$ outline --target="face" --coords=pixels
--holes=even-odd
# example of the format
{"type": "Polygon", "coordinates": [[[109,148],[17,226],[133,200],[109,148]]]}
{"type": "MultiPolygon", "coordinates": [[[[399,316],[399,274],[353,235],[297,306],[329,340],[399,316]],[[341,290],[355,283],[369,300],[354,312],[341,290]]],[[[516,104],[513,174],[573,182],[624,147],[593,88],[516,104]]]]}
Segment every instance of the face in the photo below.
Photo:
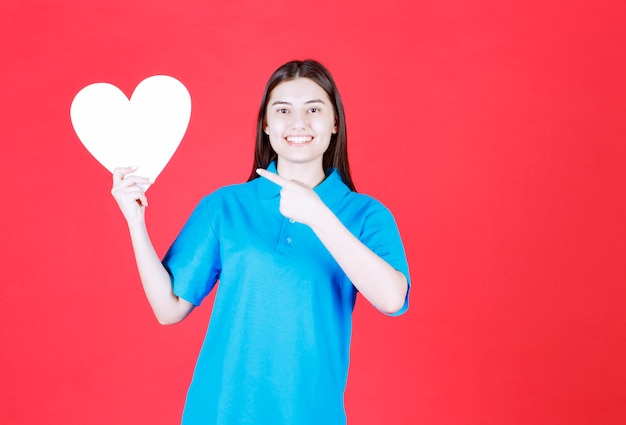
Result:
{"type": "Polygon", "coordinates": [[[304,164],[322,167],[322,158],[329,145],[331,136],[337,132],[336,122],[333,105],[325,91],[313,81],[307,78],[298,78],[280,84],[274,88],[269,97],[266,115],[265,132],[269,137],[271,146],[277,154],[279,165],[304,164]]]}

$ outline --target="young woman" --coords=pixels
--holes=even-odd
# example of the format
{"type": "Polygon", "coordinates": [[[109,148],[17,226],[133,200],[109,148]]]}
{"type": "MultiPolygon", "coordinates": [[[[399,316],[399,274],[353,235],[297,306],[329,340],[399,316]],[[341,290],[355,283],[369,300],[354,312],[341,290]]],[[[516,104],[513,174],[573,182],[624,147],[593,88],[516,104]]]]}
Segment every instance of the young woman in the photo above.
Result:
{"type": "Polygon", "coordinates": [[[161,263],[149,239],[144,219],[147,201],[143,188],[151,181],[131,174],[132,168],[115,169],[112,192],[127,220],[144,291],[160,324],[171,324],[182,321],[220,281],[206,337],[189,388],[183,416],[183,424],[346,424],[343,398],[348,369],[352,314],[357,291],[383,313],[397,316],[408,308],[409,273],[403,246],[391,212],[375,199],[355,192],[348,167],[345,116],[340,96],[329,72],[320,63],[309,60],[288,62],[271,75],[259,111],[254,165],[248,183],[224,187],[202,199],[161,263]]]}

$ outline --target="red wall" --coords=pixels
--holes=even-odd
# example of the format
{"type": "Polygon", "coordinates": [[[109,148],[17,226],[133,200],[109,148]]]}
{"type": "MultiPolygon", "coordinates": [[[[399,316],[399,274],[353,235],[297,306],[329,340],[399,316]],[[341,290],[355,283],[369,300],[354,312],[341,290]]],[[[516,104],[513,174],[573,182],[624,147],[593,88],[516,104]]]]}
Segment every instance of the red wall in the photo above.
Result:
{"type": "Polygon", "coordinates": [[[189,129],[177,153],[150,192],[149,224],[157,251],[164,253],[199,198],[217,187],[246,179],[251,163],[255,116],[266,79],[279,64],[294,58],[316,57],[333,71],[347,107],[352,168],[357,187],[386,203],[396,216],[407,247],[413,282],[411,311],[401,318],[384,318],[361,299],[357,304],[350,376],[345,402],[351,424],[625,424],[626,420],[626,86],[626,4],[622,1],[426,1],[308,2],[109,1],[3,2],[0,6],[2,232],[0,282],[0,422],[8,424],[176,424],[211,309],[208,302],[183,323],[170,328],[157,325],[140,288],[125,224],[110,194],[110,175],[85,151],[72,130],[68,111],[75,93],[92,82],[112,82],[130,95],[136,84],[152,74],[170,74],[184,83],[192,94],[193,108],[189,129]]]}

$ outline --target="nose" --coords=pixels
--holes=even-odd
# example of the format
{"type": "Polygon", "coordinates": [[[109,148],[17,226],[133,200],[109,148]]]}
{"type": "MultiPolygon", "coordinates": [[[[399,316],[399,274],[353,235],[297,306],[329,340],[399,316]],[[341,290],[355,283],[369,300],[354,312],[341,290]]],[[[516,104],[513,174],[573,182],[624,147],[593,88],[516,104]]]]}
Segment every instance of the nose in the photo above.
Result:
{"type": "Polygon", "coordinates": [[[291,123],[291,126],[293,130],[300,130],[306,128],[308,124],[305,113],[300,112],[296,112],[292,115],[293,119],[291,123]]]}

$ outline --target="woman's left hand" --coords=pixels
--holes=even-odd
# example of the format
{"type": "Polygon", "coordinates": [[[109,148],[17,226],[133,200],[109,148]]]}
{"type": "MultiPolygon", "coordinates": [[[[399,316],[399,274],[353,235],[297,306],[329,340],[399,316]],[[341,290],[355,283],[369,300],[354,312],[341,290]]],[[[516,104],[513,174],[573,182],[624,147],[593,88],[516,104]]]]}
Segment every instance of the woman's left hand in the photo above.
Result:
{"type": "Polygon", "coordinates": [[[295,180],[289,180],[275,173],[262,169],[256,169],[257,173],[262,177],[267,179],[281,187],[280,196],[281,194],[279,211],[285,217],[300,223],[313,227],[316,222],[329,210],[312,188],[302,182],[295,180]]]}
{"type": "Polygon", "coordinates": [[[311,228],[361,294],[377,308],[387,314],[393,314],[399,311],[403,307],[408,289],[408,283],[406,277],[370,249],[348,230],[310,187],[303,183],[295,180],[289,180],[276,174],[263,169],[258,169],[256,173],[282,187],[280,203],[280,212],[286,217],[307,225],[311,228]]]}

